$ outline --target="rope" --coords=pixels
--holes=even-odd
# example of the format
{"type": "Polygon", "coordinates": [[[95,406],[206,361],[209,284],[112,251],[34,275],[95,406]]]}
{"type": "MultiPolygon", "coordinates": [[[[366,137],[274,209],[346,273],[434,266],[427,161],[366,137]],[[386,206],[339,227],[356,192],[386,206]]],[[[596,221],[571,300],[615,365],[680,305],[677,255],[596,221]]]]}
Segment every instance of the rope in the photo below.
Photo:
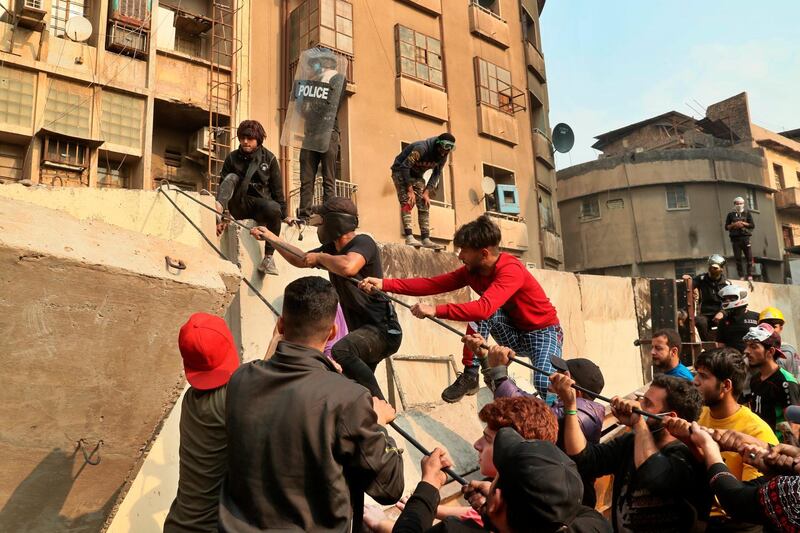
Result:
{"type": "MultiPolygon", "coordinates": [[[[170,185],[165,179],[158,189],[201,235],[206,241],[222,258],[227,259],[222,253],[189,218],[161,188],[170,185]]],[[[201,202],[180,189],[168,189],[177,191],[201,206],[245,229],[249,232],[250,228],[239,222],[201,202]]],[[[373,293],[410,310],[411,305],[396,298],[379,289],[373,289],[373,293]]],[[[573,383],[571,387],[595,399],[599,399],[606,402],[611,403],[611,399],[573,383]]],[[[425,317],[436,324],[463,338],[463,333],[454,327],[435,317],[425,317]]],[[[521,360],[515,356],[509,360],[539,373],[550,375],[546,371],[534,365],[521,360]]],[[[392,426],[424,454],[429,455],[421,445],[415,441],[406,433],[392,422],[392,426]]],[[[565,361],[558,357],[552,356],[551,362],[558,372],[568,370],[565,361]]],[[[273,246],[299,258],[305,257],[279,242],[269,242],[273,246]]],[[[280,315],[247,279],[243,277],[243,280],[275,314],[280,315]]],[[[635,408],[633,412],[649,417],[662,420],[664,416],[635,408]]],[[[488,369],[487,357],[478,357],[481,368],[488,369]]],[[[354,284],[358,285],[361,279],[354,277],[348,277],[340,276],[354,284]]],[[[489,349],[488,345],[484,343],[480,347],[485,350],[489,349]]],[[[321,270],[328,270],[320,266],[321,270]]]]}
{"type": "MultiPolygon", "coordinates": [[[[205,234],[176,203],[164,191],[164,186],[170,186],[166,180],[163,180],[158,190],[200,235],[211,248],[224,260],[240,266],[235,262],[229,259],[205,234]]],[[[242,280],[274,314],[277,318],[281,314],[246,277],[242,277],[242,280]]],[[[177,190],[202,206],[211,209],[210,207],[193,198],[180,189],[170,189],[167,190],[177,190]]],[[[248,230],[250,229],[238,222],[232,221],[248,230]]]]}
{"type": "Polygon", "coordinates": [[[85,463],[89,465],[95,466],[99,464],[101,460],[100,451],[99,451],[104,442],[101,438],[98,442],[94,448],[90,453],[87,453],[85,445],[86,445],[86,441],[83,439],[77,440],[77,447],[82,453],[85,463]],[[91,459],[96,455],[96,461],[91,459]]]}

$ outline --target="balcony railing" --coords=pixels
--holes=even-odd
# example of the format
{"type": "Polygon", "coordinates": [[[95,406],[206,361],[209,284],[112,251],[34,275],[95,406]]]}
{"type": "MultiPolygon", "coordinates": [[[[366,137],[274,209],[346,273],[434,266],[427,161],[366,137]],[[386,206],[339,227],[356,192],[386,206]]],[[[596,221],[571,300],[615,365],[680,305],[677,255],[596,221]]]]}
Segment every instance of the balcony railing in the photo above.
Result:
{"type": "Polygon", "coordinates": [[[502,22],[507,22],[500,15],[489,9],[481,5],[478,0],[471,0],[470,5],[502,22]]]}
{"type": "Polygon", "coordinates": [[[783,210],[800,212],[800,188],[794,187],[783,189],[775,193],[775,198],[776,208],[779,210],[783,210]]]}
{"type": "MultiPolygon", "coordinates": [[[[335,180],[335,196],[339,196],[351,199],[357,205],[356,194],[359,186],[353,183],[340,180],[335,180]]],[[[289,214],[294,215],[297,211],[300,205],[300,187],[290,190],[288,204],[289,214]]],[[[318,176],[315,183],[313,200],[312,205],[321,205],[323,202],[323,195],[322,178],[318,176]]]]}

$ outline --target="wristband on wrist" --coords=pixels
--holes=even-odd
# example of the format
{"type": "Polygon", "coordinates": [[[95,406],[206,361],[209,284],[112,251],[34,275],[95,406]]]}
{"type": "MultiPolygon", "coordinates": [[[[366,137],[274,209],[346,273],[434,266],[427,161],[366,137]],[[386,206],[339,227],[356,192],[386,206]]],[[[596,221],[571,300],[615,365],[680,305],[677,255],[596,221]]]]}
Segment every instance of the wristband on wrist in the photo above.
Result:
{"type": "Polygon", "coordinates": [[[565,414],[568,415],[577,415],[577,410],[573,409],[569,409],[571,410],[565,410],[565,414]]]}

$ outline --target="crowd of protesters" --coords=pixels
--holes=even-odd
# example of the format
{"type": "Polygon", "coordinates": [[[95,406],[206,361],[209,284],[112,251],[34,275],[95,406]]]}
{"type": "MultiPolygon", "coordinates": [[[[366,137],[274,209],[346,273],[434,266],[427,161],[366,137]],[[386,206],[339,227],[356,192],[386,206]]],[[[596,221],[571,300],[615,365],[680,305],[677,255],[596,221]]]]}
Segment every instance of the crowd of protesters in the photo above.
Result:
{"type": "Polygon", "coordinates": [[[240,365],[233,337],[221,318],[195,313],[179,332],[179,344],[189,388],[182,401],[179,488],[163,529],[168,532],[247,532],[289,530],[319,531],[668,532],[800,531],[800,448],[796,444],[800,391],[795,376],[780,363],[788,351],[780,337],[785,318],[773,307],[758,315],[747,310],[747,289],[723,283],[717,295],[729,327],[718,318],[717,347],[702,351],[691,370],[680,362],[681,340],[677,331],[666,329],[652,333],[651,355],[656,375],[639,397],[612,396],[609,408],[620,429],[613,438],[602,438],[607,406],[595,400],[606,384],[601,369],[589,359],[571,358],[559,372],[549,362],[560,354],[563,337],[556,311],[535,278],[516,258],[499,251],[500,229],[486,216],[460,227],[454,238],[463,267],[440,276],[408,280],[382,279],[373,241],[354,241],[357,212],[334,197],[322,216],[329,243],[301,260],[285,252],[285,243],[264,227],[252,230],[297,266],[326,266],[332,281],[316,276],[300,278],[286,285],[272,356],[240,365]],[[442,395],[450,403],[477,392],[480,376],[494,397],[474,415],[486,426],[474,446],[479,471],[462,487],[463,505],[441,505],[440,492],[456,464],[446,449],[437,448],[422,458],[420,482],[407,495],[402,449],[409,444],[393,440],[387,428],[397,416],[371,374],[380,360],[397,350],[400,332],[392,305],[381,291],[415,295],[436,294],[467,286],[478,292],[479,299],[465,304],[415,305],[411,312],[419,318],[433,317],[468,322],[463,340],[465,371],[442,395]],[[534,391],[524,391],[508,374],[509,363],[524,356],[547,373],[534,372],[534,391]],[[596,479],[613,475],[607,516],[597,511],[596,479]],[[361,272],[360,295],[343,279],[361,272]],[[402,510],[394,521],[382,511],[393,504],[402,510]],[[490,334],[498,344],[487,346],[490,334]]]}

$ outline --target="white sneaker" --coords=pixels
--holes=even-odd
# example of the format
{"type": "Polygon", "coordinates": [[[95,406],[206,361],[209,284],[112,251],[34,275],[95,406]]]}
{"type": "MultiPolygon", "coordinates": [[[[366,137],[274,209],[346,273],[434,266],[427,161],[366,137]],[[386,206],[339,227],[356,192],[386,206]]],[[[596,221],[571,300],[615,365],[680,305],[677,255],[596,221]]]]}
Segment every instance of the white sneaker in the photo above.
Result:
{"type": "Polygon", "coordinates": [[[266,255],[262,260],[258,267],[258,271],[262,274],[273,275],[278,275],[278,270],[272,255],[266,255]]]}
{"type": "Polygon", "coordinates": [[[405,244],[410,246],[419,247],[423,246],[423,243],[419,241],[412,235],[406,235],[405,240],[405,244]]]}
{"type": "Polygon", "coordinates": [[[428,237],[427,237],[423,239],[422,239],[421,243],[423,247],[430,249],[434,249],[437,250],[441,248],[442,247],[433,241],[428,237]]]}

